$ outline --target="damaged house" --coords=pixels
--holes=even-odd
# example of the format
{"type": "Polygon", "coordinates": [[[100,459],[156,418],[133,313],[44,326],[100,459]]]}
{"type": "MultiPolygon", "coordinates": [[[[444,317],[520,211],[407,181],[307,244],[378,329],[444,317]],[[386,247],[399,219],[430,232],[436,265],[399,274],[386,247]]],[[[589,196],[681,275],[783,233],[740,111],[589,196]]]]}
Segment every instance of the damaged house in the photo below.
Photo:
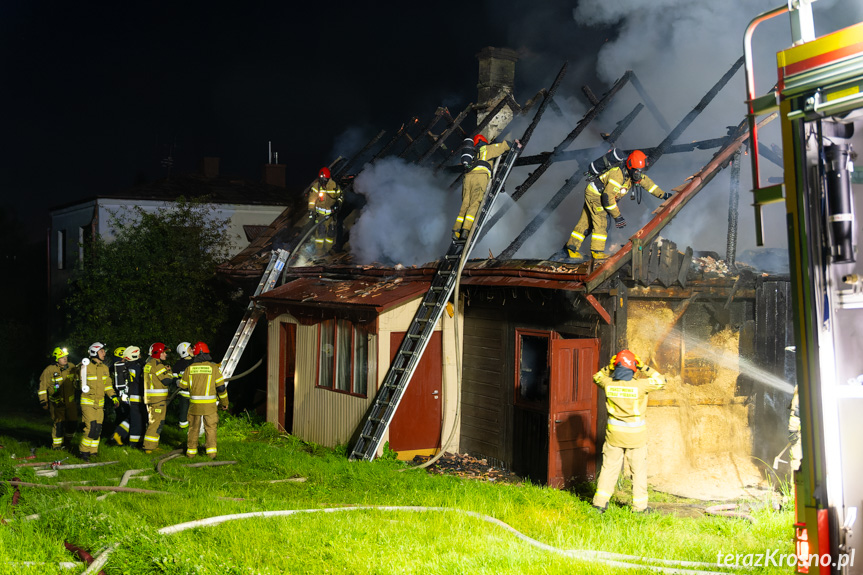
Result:
{"type": "MultiPolygon", "coordinates": [[[[679,145],[677,139],[741,66],[738,61],[676,126],[668,126],[633,72],[627,72],[600,98],[584,87],[589,108],[552,150],[519,157],[501,198],[478,233],[451,300],[443,311],[382,440],[404,460],[445,450],[470,453],[540,483],[562,488],[597,476],[606,416],[603,393],[593,384],[592,374],[622,348],[629,348],[668,378],[665,390],[649,396],[650,485],[675,494],[716,499],[767,487],[776,472],[769,465],[785,446],[794,367],[789,280],[779,269],[762,270],[735,260],[740,156],[748,135],[742,123],[713,138],[679,145]],[[558,250],[569,230],[550,243],[541,237],[566,200],[572,207],[563,221],[570,230],[581,207],[587,164],[621,141],[627,128],[645,108],[668,135],[654,147],[635,141],[655,165],[664,155],[710,149],[714,156],[674,191],[633,234],[609,247],[609,259],[568,265],[519,255],[526,244],[545,241],[544,254],[558,250]],[[663,238],[661,232],[676,218],[686,218],[688,204],[728,165],[733,173],[726,254],[705,254],[663,238]],[[602,113],[623,88],[636,92],[641,102],[612,126],[602,113]],[[508,213],[523,215],[515,233],[501,225],[508,213]],[[598,139],[586,129],[595,122],[610,130],[598,139]]],[[[479,100],[454,117],[441,107],[429,119],[412,118],[388,138],[382,131],[351,159],[340,158],[329,166],[347,196],[339,215],[342,232],[332,253],[315,260],[307,248],[310,229],[302,195],[244,250],[220,268],[221,277],[252,293],[274,249],[291,253],[278,286],[253,298],[267,315],[267,377],[262,410],[268,421],[305,440],[329,446],[355,443],[402,341],[434,281],[456,211],[424,214],[427,219],[443,218],[427,248],[428,263],[412,266],[368,261],[364,221],[375,199],[361,188],[365,177],[392,161],[432,175],[455,198],[460,191],[457,151],[463,138],[482,132],[490,141],[520,138],[528,151],[535,131],[567,122],[555,99],[567,66],[563,67],[551,86],[520,106],[512,96],[516,53],[489,47],[479,54],[479,100]],[[464,124],[475,112],[476,129],[464,124]]],[[[378,236],[395,243],[411,243],[378,226],[378,236]]]]}

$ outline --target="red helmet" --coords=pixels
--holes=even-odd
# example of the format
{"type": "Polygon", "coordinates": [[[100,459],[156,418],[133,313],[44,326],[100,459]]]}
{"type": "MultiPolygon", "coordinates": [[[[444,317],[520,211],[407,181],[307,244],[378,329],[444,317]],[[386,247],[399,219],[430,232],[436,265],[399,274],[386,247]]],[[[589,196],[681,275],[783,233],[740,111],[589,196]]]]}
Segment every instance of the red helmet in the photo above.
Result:
{"type": "Polygon", "coordinates": [[[208,353],[209,355],[210,351],[206,343],[199,341],[194,346],[192,350],[192,355],[197,355],[201,353],[208,353]]]}
{"type": "Polygon", "coordinates": [[[474,147],[475,146],[479,145],[479,142],[484,142],[482,143],[488,144],[488,140],[481,134],[476,134],[473,138],[474,147]]]}
{"type": "Polygon", "coordinates": [[[331,173],[328,167],[323,167],[319,172],[319,177],[328,179],[331,177],[331,173]]]}
{"type": "Polygon", "coordinates": [[[646,167],[647,161],[647,157],[641,150],[635,150],[631,153],[630,153],[626,161],[626,167],[631,170],[636,169],[642,170],[646,167]]]}
{"type": "Polygon", "coordinates": [[[615,367],[622,366],[636,372],[638,361],[634,353],[627,349],[625,349],[616,354],[614,363],[615,367]]]}
{"type": "Polygon", "coordinates": [[[164,343],[157,342],[151,345],[150,352],[151,357],[155,358],[159,358],[164,351],[165,353],[166,347],[164,343]]]}

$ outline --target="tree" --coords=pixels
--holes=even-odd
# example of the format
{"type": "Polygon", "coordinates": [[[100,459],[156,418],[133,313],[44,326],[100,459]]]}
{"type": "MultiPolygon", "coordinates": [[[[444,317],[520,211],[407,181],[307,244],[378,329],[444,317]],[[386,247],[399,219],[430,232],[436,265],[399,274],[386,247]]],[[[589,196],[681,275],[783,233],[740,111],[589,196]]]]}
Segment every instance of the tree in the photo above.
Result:
{"type": "Polygon", "coordinates": [[[116,238],[109,241],[99,237],[85,245],[82,269],[71,282],[65,311],[70,329],[69,343],[80,350],[95,341],[106,343],[112,349],[119,346],[138,345],[145,355],[150,343],[160,341],[171,347],[182,341],[212,341],[227,316],[229,299],[225,287],[215,277],[215,267],[229,257],[230,239],[227,227],[229,220],[212,216],[212,206],[203,200],[188,201],[181,197],[172,205],[150,212],[136,206],[125,212],[112,214],[111,223],[116,238]]]}

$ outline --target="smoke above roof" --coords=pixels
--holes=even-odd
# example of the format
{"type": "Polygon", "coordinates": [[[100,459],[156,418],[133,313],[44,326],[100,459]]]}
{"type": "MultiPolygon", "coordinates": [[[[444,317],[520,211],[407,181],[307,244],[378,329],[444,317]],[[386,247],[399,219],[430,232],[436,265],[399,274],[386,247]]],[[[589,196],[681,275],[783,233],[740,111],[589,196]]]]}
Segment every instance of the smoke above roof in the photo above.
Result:
{"type": "Polygon", "coordinates": [[[431,169],[409,163],[397,157],[387,157],[365,167],[354,182],[354,190],[365,196],[367,202],[350,233],[350,248],[358,263],[363,264],[374,263],[416,265],[436,260],[445,252],[450,241],[450,231],[460,204],[460,187],[456,190],[449,190],[452,174],[435,175],[431,169]]]}

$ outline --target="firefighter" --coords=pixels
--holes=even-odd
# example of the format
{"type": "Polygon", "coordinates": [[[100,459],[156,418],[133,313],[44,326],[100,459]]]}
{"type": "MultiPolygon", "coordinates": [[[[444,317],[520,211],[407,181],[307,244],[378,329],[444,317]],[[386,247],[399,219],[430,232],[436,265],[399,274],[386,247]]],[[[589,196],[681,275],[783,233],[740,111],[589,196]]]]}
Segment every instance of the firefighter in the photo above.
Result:
{"type": "Polygon", "coordinates": [[[123,418],[116,427],[112,437],[117,445],[129,444],[135,446],[140,446],[144,418],[143,395],[143,369],[139,361],[140,357],[140,348],[136,346],[129,346],[124,349],[121,359],[123,363],[121,371],[124,375],[127,386],[121,396],[121,403],[126,405],[123,418]]]}
{"type": "Polygon", "coordinates": [[[69,362],[67,349],[56,347],[52,353],[54,362],[44,369],[40,377],[38,396],[42,409],[49,411],[53,423],[52,430],[52,449],[70,448],[72,437],[77,428],[78,416],[78,408],[75,402],[75,378],[74,371],[75,365],[69,362]]]}
{"type": "Polygon", "coordinates": [[[150,347],[150,356],[143,368],[144,378],[144,397],[148,415],[148,422],[142,446],[145,452],[149,454],[158,447],[160,437],[164,424],[167,408],[169,387],[174,380],[170,367],[165,363],[166,357],[166,345],[158,341],[150,347]]]}
{"type": "Polygon", "coordinates": [[[189,423],[186,456],[192,458],[197,455],[200,429],[202,420],[205,434],[205,448],[208,458],[215,459],[217,452],[217,437],[218,409],[228,410],[227,385],[221,372],[220,366],[212,361],[207,344],[203,342],[197,342],[192,349],[193,361],[186,369],[179,383],[179,388],[189,390],[190,394],[189,423]]]}
{"type": "MultiPolygon", "coordinates": [[[[192,343],[188,342],[182,342],[177,346],[176,351],[180,358],[172,367],[174,378],[179,379],[193,359],[191,352],[192,343]]],[[[178,393],[179,421],[179,429],[187,429],[189,425],[188,417],[189,403],[189,393],[188,389],[180,388],[178,393]]]]}
{"type": "Polygon", "coordinates": [[[631,350],[624,349],[612,358],[610,364],[593,375],[594,382],[605,390],[608,419],[604,445],[602,465],[592,506],[603,514],[613,493],[625,458],[629,461],[632,477],[632,508],[634,512],[646,512],[648,502],[647,481],[647,431],[645,418],[648,393],[663,388],[665,383],[662,374],[644,364],[631,350]]]}
{"type": "MultiPolygon", "coordinates": [[[[511,148],[506,141],[490,145],[483,134],[476,134],[473,138],[475,149],[475,157],[463,179],[462,198],[461,207],[453,227],[452,240],[466,240],[473,224],[491,177],[491,160],[503,154],[511,148]]],[[[515,145],[520,148],[522,143],[515,139],[515,145]]]]}
{"type": "Polygon", "coordinates": [[[623,167],[615,166],[605,171],[586,185],[584,205],[579,219],[566,244],[552,259],[559,260],[579,261],[583,259],[579,251],[581,245],[587,235],[591,234],[590,252],[594,260],[606,260],[605,248],[608,231],[608,216],[613,217],[616,228],[623,228],[627,224],[621,213],[616,201],[638,186],[661,200],[667,200],[671,194],[662,190],[643,172],[647,166],[647,157],[641,150],[636,150],[629,154],[623,167]]]}
{"type": "MultiPolygon", "coordinates": [[[[123,355],[126,349],[125,345],[114,349],[114,359],[109,368],[113,383],[115,393],[119,399],[119,405],[114,411],[114,420],[118,428],[123,421],[127,422],[129,417],[128,410],[128,374],[126,370],[126,366],[123,360],[123,355]]],[[[128,423],[125,430],[128,431],[128,423]]]]}
{"type": "Polygon", "coordinates": [[[92,455],[97,455],[103,425],[105,402],[105,397],[110,398],[116,408],[119,404],[119,400],[114,391],[108,366],[104,362],[106,355],[105,343],[95,342],[88,349],[89,358],[81,361],[81,392],[80,403],[84,429],[79,448],[79,457],[85,461],[89,461],[92,455]]]}
{"type": "Polygon", "coordinates": [[[337,182],[331,178],[331,172],[326,166],[319,171],[318,179],[311,185],[308,198],[309,217],[317,226],[315,233],[315,252],[318,256],[323,255],[331,250],[334,244],[337,232],[337,213],[343,202],[342,192],[337,182]]]}

